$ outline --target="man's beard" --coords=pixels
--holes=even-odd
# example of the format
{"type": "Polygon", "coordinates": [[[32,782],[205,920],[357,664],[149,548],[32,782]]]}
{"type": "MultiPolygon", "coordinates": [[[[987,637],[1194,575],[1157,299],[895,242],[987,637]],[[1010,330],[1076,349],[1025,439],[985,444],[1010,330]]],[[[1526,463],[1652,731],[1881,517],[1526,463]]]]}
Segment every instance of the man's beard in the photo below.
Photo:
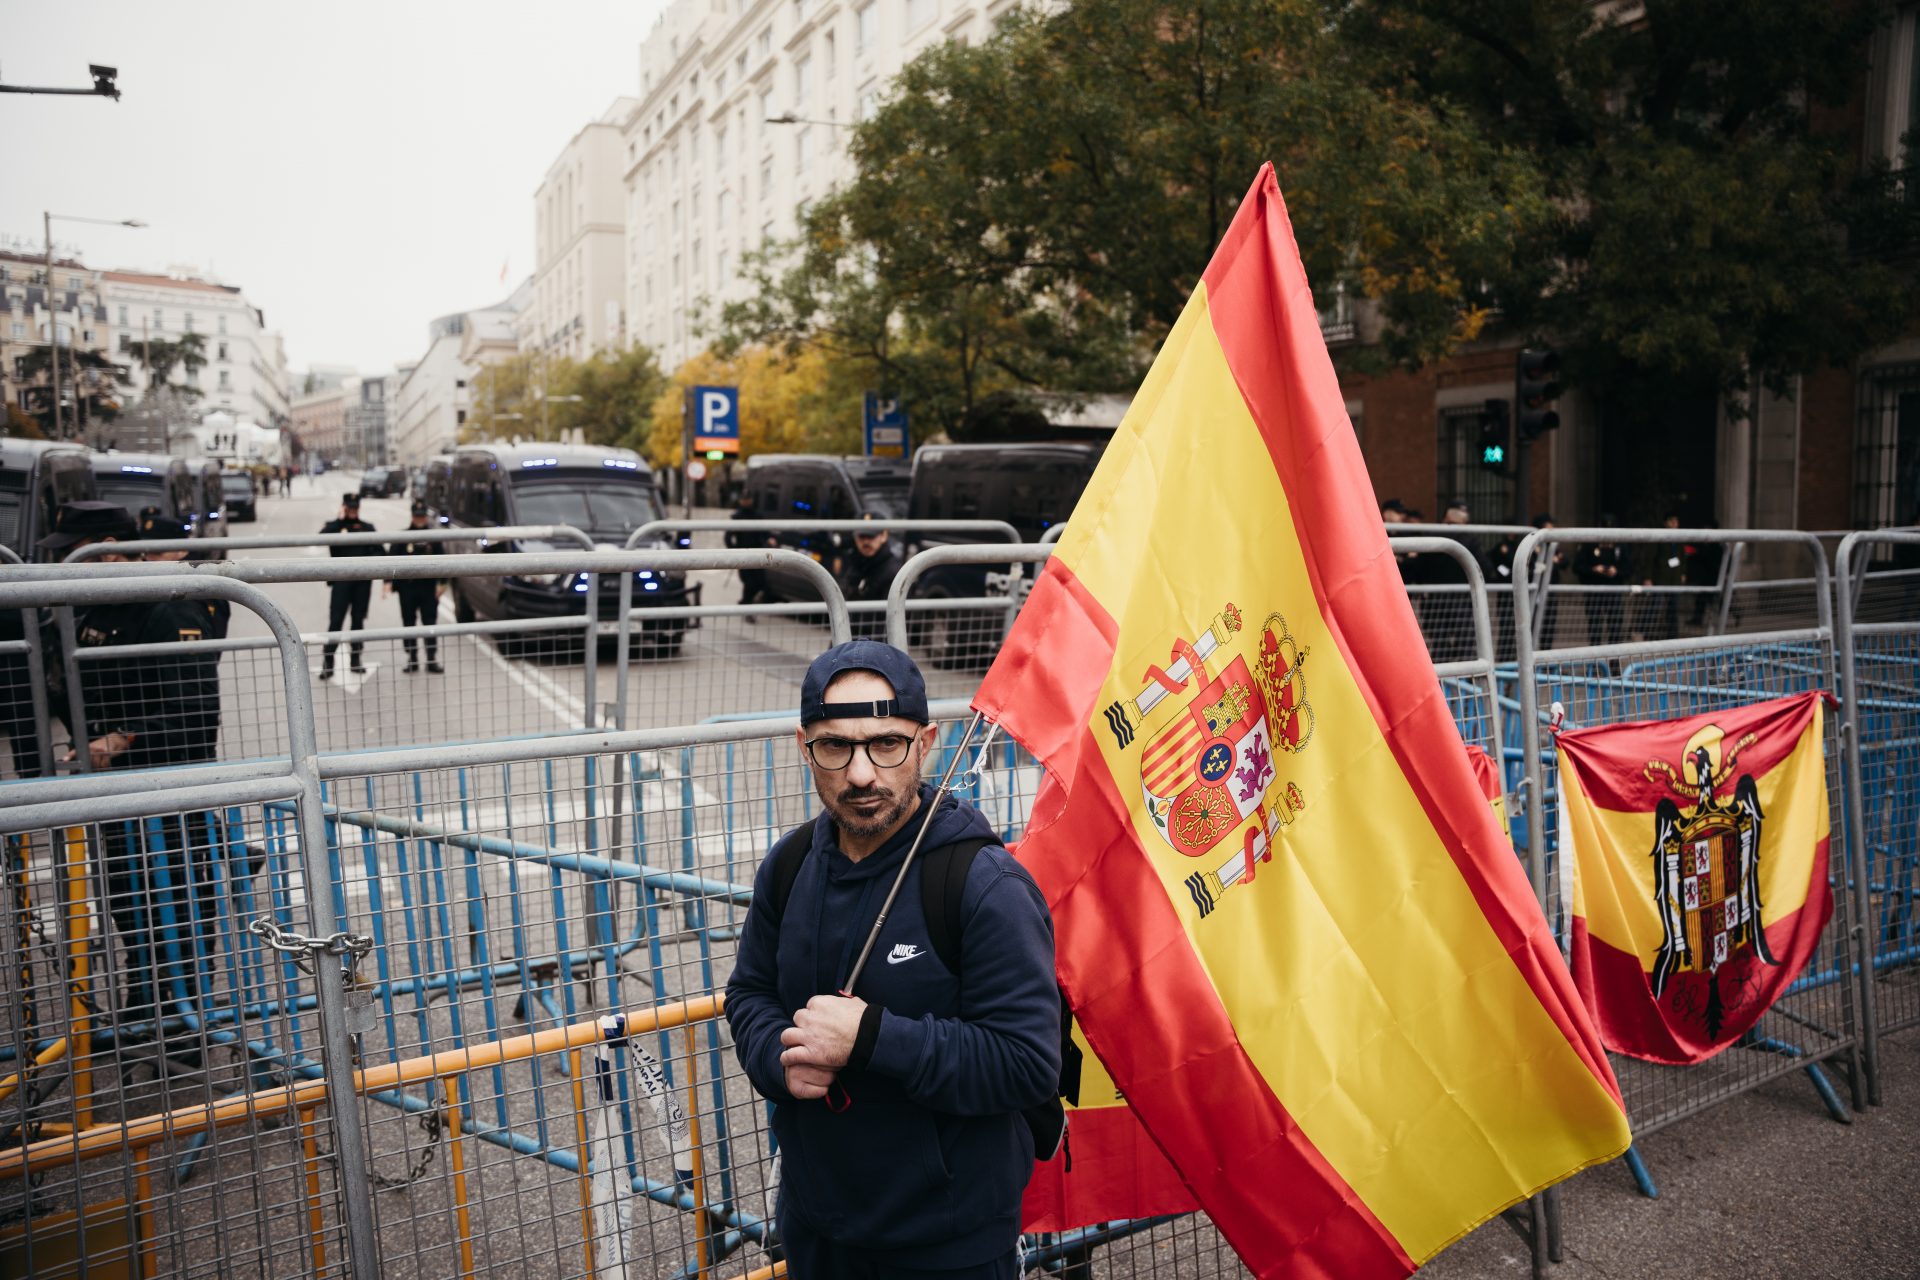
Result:
{"type": "Polygon", "coordinates": [[[902,820],[918,791],[917,779],[897,794],[877,785],[843,791],[836,797],[829,797],[824,786],[816,783],[816,790],[843,835],[866,839],[884,834],[902,820]],[[882,803],[870,816],[846,806],[848,801],[859,801],[877,798],[882,803]]]}

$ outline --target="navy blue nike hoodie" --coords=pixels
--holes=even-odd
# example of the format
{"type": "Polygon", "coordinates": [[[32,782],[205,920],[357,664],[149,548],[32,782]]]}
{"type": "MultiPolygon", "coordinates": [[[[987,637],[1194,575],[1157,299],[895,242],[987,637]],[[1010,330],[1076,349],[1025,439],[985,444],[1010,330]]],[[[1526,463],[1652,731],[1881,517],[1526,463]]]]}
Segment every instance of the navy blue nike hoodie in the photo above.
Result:
{"type": "MultiPolygon", "coordinates": [[[[816,818],[811,845],[780,919],[772,918],[772,858],[762,861],[724,1006],[739,1059],[756,1089],[774,1103],[773,1126],[783,1163],[781,1214],[834,1241],[882,1253],[892,1265],[932,1269],[974,1266],[1011,1249],[1019,1229],[1021,1195],[1033,1169],[1032,1139],[1019,1111],[1055,1095],[1060,1064],[1059,1010],[1051,917],[1032,877],[998,844],[983,847],[972,861],[960,904],[960,976],[948,971],[928,938],[917,856],[854,993],[882,1013],[865,1021],[853,1060],[838,1076],[853,1102],[837,1115],[821,1100],[797,1101],[785,1089],[779,1035],[812,996],[834,993],[852,966],[932,799],[933,787],[922,786],[921,807],[885,845],[856,864],[841,852],[830,815],[816,818]]],[[[943,796],[921,850],[995,834],[980,812],[943,796]]]]}

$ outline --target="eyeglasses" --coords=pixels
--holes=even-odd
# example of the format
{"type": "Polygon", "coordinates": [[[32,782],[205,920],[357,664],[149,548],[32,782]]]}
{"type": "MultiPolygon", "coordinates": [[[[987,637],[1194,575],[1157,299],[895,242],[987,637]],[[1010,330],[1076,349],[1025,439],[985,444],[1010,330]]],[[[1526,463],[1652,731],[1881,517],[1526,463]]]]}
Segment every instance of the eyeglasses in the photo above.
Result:
{"type": "Polygon", "coordinates": [[[827,736],[805,741],[804,746],[812,762],[818,767],[832,771],[843,770],[851,764],[856,747],[864,748],[869,762],[877,768],[898,767],[907,759],[914,741],[910,735],[887,734],[861,740],[827,736]]]}

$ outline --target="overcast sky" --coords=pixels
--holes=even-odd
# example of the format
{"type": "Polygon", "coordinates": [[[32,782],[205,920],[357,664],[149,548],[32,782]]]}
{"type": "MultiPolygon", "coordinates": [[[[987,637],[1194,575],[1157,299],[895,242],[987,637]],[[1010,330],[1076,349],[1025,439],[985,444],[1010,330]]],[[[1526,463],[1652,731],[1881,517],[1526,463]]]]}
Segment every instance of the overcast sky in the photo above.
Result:
{"type": "Polygon", "coordinates": [[[89,266],[164,270],[176,264],[209,269],[265,311],[268,326],[285,333],[290,368],[346,363],[371,374],[422,355],[431,318],[496,301],[532,270],[533,192],[571,135],[618,97],[637,93],[639,45],[665,0],[392,0],[159,2],[155,0],[3,0],[0,4],[0,83],[85,87],[89,62],[118,67],[122,99],[0,94],[0,235],[41,241],[43,212],[147,221],[147,231],[55,222],[55,244],[75,246],[89,266]]]}

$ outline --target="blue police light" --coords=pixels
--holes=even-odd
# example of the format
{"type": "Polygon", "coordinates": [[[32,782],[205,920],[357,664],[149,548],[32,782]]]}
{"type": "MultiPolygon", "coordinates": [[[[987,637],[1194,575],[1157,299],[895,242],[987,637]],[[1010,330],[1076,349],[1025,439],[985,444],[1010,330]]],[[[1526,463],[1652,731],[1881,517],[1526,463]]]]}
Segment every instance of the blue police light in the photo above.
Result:
{"type": "Polygon", "coordinates": [[[646,591],[656,591],[660,588],[657,582],[650,581],[643,584],[646,591]]]}
{"type": "Polygon", "coordinates": [[[585,593],[588,588],[585,576],[577,578],[574,584],[573,591],[580,593],[585,593]]]}
{"type": "Polygon", "coordinates": [[[125,473],[152,474],[153,468],[149,466],[128,464],[122,464],[120,468],[121,472],[125,473]]]}
{"type": "Polygon", "coordinates": [[[613,458],[602,459],[602,467],[637,470],[639,465],[636,461],[613,458]]]}
{"type": "Polygon", "coordinates": [[[652,571],[642,570],[636,572],[636,578],[644,581],[652,578],[652,571]]]}
{"type": "Polygon", "coordinates": [[[558,459],[552,456],[541,458],[531,458],[522,461],[521,465],[523,469],[529,469],[554,466],[558,466],[558,459]]]}

